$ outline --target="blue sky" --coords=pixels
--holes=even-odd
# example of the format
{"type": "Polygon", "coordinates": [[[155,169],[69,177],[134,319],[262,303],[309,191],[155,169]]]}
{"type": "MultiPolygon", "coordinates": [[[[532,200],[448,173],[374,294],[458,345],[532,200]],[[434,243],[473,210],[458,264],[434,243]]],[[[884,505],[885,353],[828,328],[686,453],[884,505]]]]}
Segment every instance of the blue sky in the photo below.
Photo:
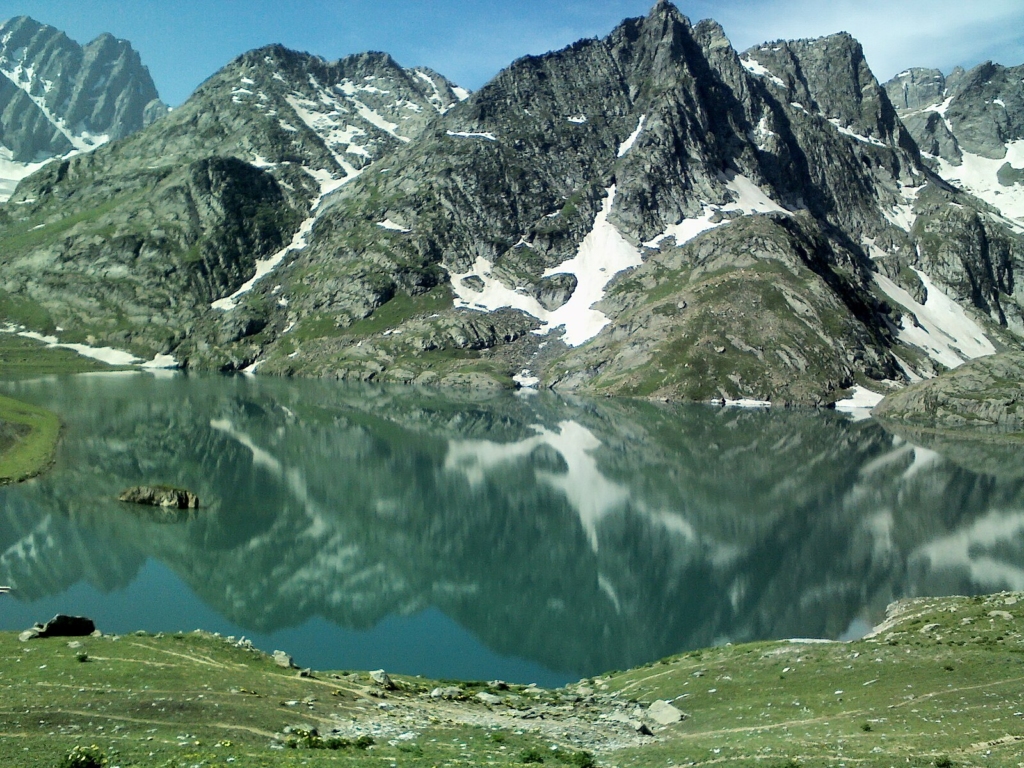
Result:
{"type": "MultiPolygon", "coordinates": [[[[148,65],[163,99],[173,105],[181,104],[198,84],[245,50],[276,42],[331,59],[366,50],[386,50],[405,66],[428,65],[465,87],[476,89],[517,57],[560,48],[582,37],[604,36],[623,18],[646,14],[654,0],[372,0],[76,0],[0,0],[0,20],[24,13],[66,31],[74,39],[84,44],[105,30],[132,42],[148,65]]],[[[771,39],[818,36],[844,30],[861,40],[875,74],[883,81],[908,66],[933,66],[947,71],[956,65],[972,66],[988,58],[1009,65],[1024,64],[1024,0],[807,0],[679,0],[676,5],[694,21],[710,17],[720,21],[738,50],[771,39]]]]}

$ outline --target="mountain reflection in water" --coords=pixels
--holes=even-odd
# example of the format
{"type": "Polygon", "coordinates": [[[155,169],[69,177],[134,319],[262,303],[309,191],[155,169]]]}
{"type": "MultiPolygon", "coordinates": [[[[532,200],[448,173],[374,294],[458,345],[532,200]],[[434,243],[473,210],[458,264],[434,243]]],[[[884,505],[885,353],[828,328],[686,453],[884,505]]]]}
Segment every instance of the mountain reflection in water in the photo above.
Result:
{"type": "MultiPolygon", "coordinates": [[[[133,585],[148,559],[170,569],[193,594],[198,617],[211,610],[247,633],[273,633],[316,620],[367,634],[396,617],[443,614],[491,653],[519,657],[568,677],[626,668],[691,648],[725,642],[798,636],[839,637],[876,622],[889,601],[904,596],[1024,589],[1024,480],[1011,474],[978,474],[948,451],[918,447],[870,422],[810,411],[774,412],[537,395],[442,393],[314,382],[213,377],[139,375],[78,377],[4,384],[5,392],[56,409],[67,426],[55,469],[37,481],[0,491],[0,583],[13,585],[19,602],[46,601],[84,583],[111,594],[133,585]],[[186,523],[162,524],[115,500],[122,487],[149,482],[169,482],[196,490],[205,507],[186,523]]],[[[411,649],[424,641],[418,623],[404,643],[411,649]]],[[[351,667],[343,652],[332,667],[351,667]]],[[[396,661],[395,671],[421,672],[396,661]]]]}

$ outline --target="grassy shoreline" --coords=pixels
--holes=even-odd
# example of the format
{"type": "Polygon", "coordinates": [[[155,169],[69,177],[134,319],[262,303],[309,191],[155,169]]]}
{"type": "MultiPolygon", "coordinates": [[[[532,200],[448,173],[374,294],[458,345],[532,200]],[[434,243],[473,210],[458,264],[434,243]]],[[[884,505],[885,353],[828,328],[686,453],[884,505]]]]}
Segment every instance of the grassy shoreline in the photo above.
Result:
{"type": "MultiPolygon", "coordinates": [[[[52,463],[61,428],[57,415],[43,408],[0,395],[0,486],[24,481],[43,473],[52,463]]],[[[0,379],[16,379],[34,376],[70,374],[108,370],[116,370],[105,364],[81,356],[71,350],[48,347],[38,341],[6,333],[0,333],[0,379]]]]}
{"type": "Polygon", "coordinates": [[[915,599],[898,603],[874,636],[848,643],[792,641],[754,643],[695,651],[622,673],[610,673],[556,690],[488,683],[460,683],[394,675],[392,688],[361,672],[321,673],[281,667],[273,658],[231,638],[201,633],[20,641],[14,633],[0,633],[0,762],[29,768],[54,766],[75,747],[95,747],[116,766],[386,766],[545,766],[549,768],[727,766],[991,766],[1017,768],[1024,758],[1024,594],[1007,593],[976,598],[915,599]],[[668,700],[685,715],[678,723],[658,723],[650,705],[668,700]]]}
{"type": "Polygon", "coordinates": [[[62,425],[57,415],[45,409],[4,396],[0,396],[0,423],[15,426],[15,437],[0,455],[0,485],[15,483],[34,477],[46,470],[52,463],[62,425]]]}

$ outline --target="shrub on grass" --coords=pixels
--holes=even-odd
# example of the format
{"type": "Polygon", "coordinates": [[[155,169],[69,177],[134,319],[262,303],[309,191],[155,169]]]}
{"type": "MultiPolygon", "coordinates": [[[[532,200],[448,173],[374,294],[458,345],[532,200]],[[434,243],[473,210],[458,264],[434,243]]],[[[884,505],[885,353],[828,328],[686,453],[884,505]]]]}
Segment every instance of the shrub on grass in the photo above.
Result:
{"type": "Polygon", "coordinates": [[[106,768],[108,765],[108,760],[105,754],[95,745],[85,747],[81,746],[75,746],[63,759],[59,764],[59,768],[106,768]]]}

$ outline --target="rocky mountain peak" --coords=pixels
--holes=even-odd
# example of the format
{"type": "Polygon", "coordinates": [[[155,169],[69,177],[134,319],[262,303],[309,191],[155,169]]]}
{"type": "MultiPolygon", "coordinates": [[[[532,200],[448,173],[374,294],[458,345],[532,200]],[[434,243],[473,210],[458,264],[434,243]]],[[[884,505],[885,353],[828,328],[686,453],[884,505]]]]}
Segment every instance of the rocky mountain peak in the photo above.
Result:
{"type": "MultiPolygon", "coordinates": [[[[739,54],[713,20],[693,24],[670,3],[658,2],[647,16],[626,20],[606,36],[516,61],[473,95],[426,68],[403,68],[385,53],[367,52],[332,61],[272,45],[244,54],[205,82],[187,103],[149,129],[89,155],[53,166],[23,184],[8,211],[14,253],[0,268],[6,289],[49,312],[51,326],[73,327],[117,345],[114,327],[143,354],[172,354],[191,367],[446,384],[521,381],[626,394],[824,403],[859,381],[885,388],[989,350],[984,330],[951,311],[936,315],[926,303],[941,291],[1009,327],[1019,321],[1014,279],[1020,250],[994,212],[932,174],[855,39],[845,32],[818,39],[766,43],[739,54]],[[104,319],[112,305],[134,320],[128,330],[104,319]],[[80,223],[60,229],[70,211],[80,223]],[[933,348],[940,336],[956,343],[933,348]]],[[[1016,119],[1010,71],[994,68],[987,80],[974,72],[946,78],[1008,115],[992,129],[1008,137],[1016,119]]],[[[948,132],[964,122],[955,97],[946,109],[929,111],[948,132]]],[[[1010,165],[1001,178],[1013,186],[1019,165],[1010,165]]]]}
{"type": "Polygon", "coordinates": [[[934,104],[939,104],[944,100],[946,91],[946,79],[940,70],[925,68],[911,68],[901,73],[884,85],[891,102],[897,110],[915,110],[934,104]]]}
{"type": "Polygon", "coordinates": [[[50,158],[89,151],[104,143],[136,132],[166,113],[149,73],[131,44],[105,33],[83,47],[58,30],[22,15],[0,24],[0,161],[8,161],[0,171],[0,197],[7,199],[16,181],[50,158]]]}

